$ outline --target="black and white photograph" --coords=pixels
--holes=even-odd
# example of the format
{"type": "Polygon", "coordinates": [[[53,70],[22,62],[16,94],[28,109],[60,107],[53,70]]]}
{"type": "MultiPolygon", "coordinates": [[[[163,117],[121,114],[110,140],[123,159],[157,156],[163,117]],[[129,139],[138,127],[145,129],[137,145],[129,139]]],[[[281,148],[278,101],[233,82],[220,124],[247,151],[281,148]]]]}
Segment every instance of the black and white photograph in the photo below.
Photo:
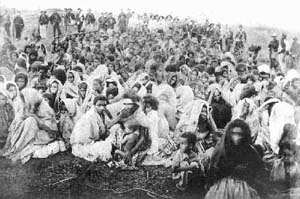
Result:
{"type": "Polygon", "coordinates": [[[212,199],[300,199],[300,1],[294,0],[139,0],[46,0],[0,0],[0,199],[212,199]]]}

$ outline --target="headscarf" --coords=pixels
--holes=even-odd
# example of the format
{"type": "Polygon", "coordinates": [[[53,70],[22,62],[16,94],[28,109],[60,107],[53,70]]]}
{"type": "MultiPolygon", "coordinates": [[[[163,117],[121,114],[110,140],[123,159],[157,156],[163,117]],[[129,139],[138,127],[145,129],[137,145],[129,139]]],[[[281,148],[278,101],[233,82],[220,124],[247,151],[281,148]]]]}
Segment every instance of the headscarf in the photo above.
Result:
{"type": "Polygon", "coordinates": [[[14,73],[10,71],[7,67],[0,67],[0,74],[4,76],[5,76],[6,80],[10,81],[13,80],[14,76],[14,73]]]}
{"type": "Polygon", "coordinates": [[[80,82],[80,78],[78,73],[75,71],[71,71],[73,70],[69,71],[68,71],[67,75],[68,77],[70,73],[73,74],[74,78],[74,81],[71,83],[68,81],[67,80],[63,87],[63,93],[62,98],[69,98],[66,96],[70,96],[72,98],[77,98],[78,96],[78,86],[80,82]]]}
{"type": "Polygon", "coordinates": [[[0,79],[3,79],[3,83],[1,80],[0,85],[0,89],[5,89],[6,81],[6,77],[4,75],[0,75],[0,79]]]}
{"type": "Polygon", "coordinates": [[[182,115],[176,127],[176,131],[181,132],[196,132],[197,127],[199,118],[199,116],[201,113],[203,107],[206,106],[207,108],[207,119],[209,119],[209,105],[206,101],[202,100],[195,100],[187,106],[184,113],[182,115]]]}
{"type": "Polygon", "coordinates": [[[57,83],[58,84],[58,88],[57,92],[54,97],[56,98],[54,99],[59,99],[57,98],[61,97],[61,93],[63,88],[62,84],[58,79],[54,78],[50,78],[48,82],[47,83],[47,88],[48,86],[47,92],[52,94],[50,90],[50,88],[53,83],[57,83]]]}
{"type": "Polygon", "coordinates": [[[255,141],[257,137],[257,136],[261,129],[259,119],[259,115],[257,109],[257,107],[254,101],[255,100],[253,100],[249,98],[245,98],[241,100],[240,100],[234,108],[233,111],[232,120],[239,119],[243,119],[250,127],[252,131],[251,138],[252,136],[253,141],[255,141]]]}
{"type": "Polygon", "coordinates": [[[80,113],[78,107],[78,106],[75,99],[63,99],[62,102],[64,103],[70,117],[76,117],[80,115],[80,113]]]}
{"type": "Polygon", "coordinates": [[[170,72],[167,74],[167,79],[166,79],[168,84],[172,87],[175,88],[177,85],[179,78],[177,74],[178,73],[170,72]],[[170,84],[171,82],[172,77],[173,78],[176,77],[176,80],[174,84],[176,85],[172,85],[170,84]]]}
{"type": "Polygon", "coordinates": [[[189,86],[180,86],[176,88],[177,102],[177,117],[180,118],[182,114],[186,112],[186,109],[190,102],[192,102],[194,99],[194,94],[192,88],[189,86]]]}
{"type": "Polygon", "coordinates": [[[166,102],[174,108],[174,110],[176,110],[176,106],[177,104],[176,99],[176,95],[175,91],[169,84],[163,83],[157,86],[153,86],[152,91],[152,95],[158,99],[159,100],[163,97],[166,102]]]}

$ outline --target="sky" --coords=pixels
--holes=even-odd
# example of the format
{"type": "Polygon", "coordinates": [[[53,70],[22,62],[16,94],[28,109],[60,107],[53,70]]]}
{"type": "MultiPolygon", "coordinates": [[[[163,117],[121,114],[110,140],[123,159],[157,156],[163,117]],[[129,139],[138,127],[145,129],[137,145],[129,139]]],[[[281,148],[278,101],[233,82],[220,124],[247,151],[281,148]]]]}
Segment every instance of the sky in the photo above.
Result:
{"type": "Polygon", "coordinates": [[[125,10],[130,9],[137,12],[151,12],[159,14],[173,14],[182,17],[190,16],[197,19],[202,20],[208,18],[215,22],[232,25],[243,24],[246,26],[265,25],[285,29],[291,31],[295,31],[300,32],[300,25],[299,21],[300,17],[300,0],[246,0],[183,0],[179,1],[169,0],[116,0],[74,0],[70,1],[62,0],[0,0],[0,6],[13,7],[17,9],[32,9],[61,8],[69,7],[74,9],[81,8],[85,10],[89,8],[93,10],[119,12],[122,8],[125,10]]]}

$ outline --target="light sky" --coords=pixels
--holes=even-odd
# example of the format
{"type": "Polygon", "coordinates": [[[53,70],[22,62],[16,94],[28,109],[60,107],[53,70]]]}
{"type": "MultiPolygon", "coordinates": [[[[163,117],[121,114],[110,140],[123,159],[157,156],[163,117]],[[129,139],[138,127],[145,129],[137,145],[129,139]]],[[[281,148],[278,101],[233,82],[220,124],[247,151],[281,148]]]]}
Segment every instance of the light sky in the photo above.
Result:
{"type": "Polygon", "coordinates": [[[178,1],[170,0],[106,0],[74,0],[70,1],[62,0],[0,0],[0,5],[8,7],[13,7],[19,9],[36,9],[55,8],[64,8],[68,7],[76,9],[80,7],[85,10],[89,8],[93,10],[119,12],[123,7],[124,11],[128,8],[137,12],[151,12],[161,14],[174,14],[182,17],[191,16],[203,20],[208,17],[215,22],[220,22],[223,24],[242,24],[250,26],[259,25],[265,25],[273,27],[282,28],[287,30],[300,32],[300,0],[246,0],[248,1],[240,0],[182,0],[178,1]]]}

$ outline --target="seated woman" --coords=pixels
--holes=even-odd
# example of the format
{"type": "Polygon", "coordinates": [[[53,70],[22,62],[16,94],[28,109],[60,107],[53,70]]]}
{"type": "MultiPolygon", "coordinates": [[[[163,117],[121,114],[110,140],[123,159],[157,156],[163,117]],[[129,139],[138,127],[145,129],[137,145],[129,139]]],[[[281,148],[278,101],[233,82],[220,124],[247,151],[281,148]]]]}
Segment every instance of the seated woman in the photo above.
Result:
{"type": "Polygon", "coordinates": [[[58,111],[59,101],[60,103],[62,90],[62,85],[60,81],[54,78],[52,79],[50,79],[48,83],[48,89],[46,93],[48,93],[52,95],[53,101],[51,102],[54,102],[50,104],[50,107],[53,108],[54,112],[57,113],[58,111]]]}
{"type": "Polygon", "coordinates": [[[58,135],[57,126],[53,110],[49,107],[48,103],[44,101],[42,97],[37,90],[29,88],[25,88],[20,93],[20,102],[19,106],[21,107],[20,111],[16,112],[15,118],[12,123],[9,130],[9,134],[3,152],[3,156],[10,159],[15,162],[20,160],[22,163],[26,163],[31,157],[38,158],[45,158],[60,151],[61,146],[63,148],[58,141],[55,141],[58,135]]]}
{"type": "Polygon", "coordinates": [[[92,105],[92,92],[90,88],[86,82],[81,82],[78,86],[78,93],[77,104],[79,107],[82,114],[86,113],[91,107],[92,105]]]}
{"type": "Polygon", "coordinates": [[[4,145],[8,135],[8,132],[10,125],[12,122],[14,118],[14,111],[12,106],[9,102],[9,98],[7,94],[4,90],[0,90],[0,113],[1,111],[0,118],[0,147],[2,148],[4,145]]]}
{"type": "Polygon", "coordinates": [[[67,74],[67,82],[64,84],[62,93],[61,98],[77,98],[78,96],[78,86],[80,82],[80,78],[78,73],[74,71],[69,71],[67,74]]]}
{"type": "Polygon", "coordinates": [[[236,119],[228,124],[225,131],[225,134],[217,146],[213,154],[209,172],[214,184],[210,188],[205,197],[207,199],[214,199],[218,198],[227,199],[237,199],[241,198],[248,199],[256,199],[260,198],[257,192],[252,186],[263,188],[257,179],[260,178],[263,182],[265,176],[264,169],[264,165],[260,156],[256,150],[251,144],[251,131],[248,124],[244,120],[236,119]]]}
{"type": "Polygon", "coordinates": [[[189,86],[180,86],[176,88],[177,102],[177,111],[176,118],[180,119],[182,114],[186,111],[185,110],[189,103],[193,101],[194,99],[194,94],[192,88],[189,86]]]}
{"type": "Polygon", "coordinates": [[[224,129],[227,124],[227,123],[231,121],[232,113],[231,106],[227,103],[225,101],[222,97],[221,90],[218,86],[213,87],[215,88],[210,89],[209,97],[208,98],[208,102],[212,107],[212,116],[215,122],[218,129],[224,129]]]}
{"type": "Polygon", "coordinates": [[[112,141],[109,139],[105,139],[110,135],[109,129],[120,120],[124,117],[128,117],[125,109],[118,114],[114,118],[106,107],[108,103],[107,98],[101,95],[95,97],[93,103],[94,106],[81,117],[75,125],[70,138],[70,143],[72,147],[72,152],[75,156],[83,158],[89,161],[95,161],[100,158],[103,161],[108,161],[111,157],[112,145],[112,141]]]}
{"type": "Polygon", "coordinates": [[[177,125],[175,133],[175,141],[183,132],[191,132],[195,134],[197,138],[196,146],[197,150],[197,153],[200,158],[207,158],[211,157],[212,152],[216,143],[216,139],[215,134],[217,130],[214,120],[212,118],[211,112],[208,103],[202,100],[194,100],[187,108],[177,125]]]}

